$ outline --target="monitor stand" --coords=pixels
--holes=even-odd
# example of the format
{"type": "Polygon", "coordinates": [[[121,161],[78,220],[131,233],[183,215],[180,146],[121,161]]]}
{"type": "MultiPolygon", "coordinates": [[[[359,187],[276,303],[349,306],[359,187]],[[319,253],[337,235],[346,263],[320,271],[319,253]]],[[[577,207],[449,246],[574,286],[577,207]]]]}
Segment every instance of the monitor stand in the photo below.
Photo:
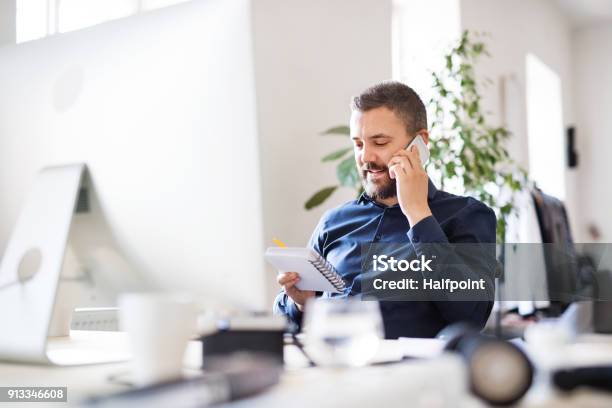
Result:
{"type": "Polygon", "coordinates": [[[80,205],[79,194],[84,182],[86,170],[85,163],[44,168],[39,173],[16,223],[0,265],[0,356],[0,360],[33,363],[67,365],[122,361],[128,359],[127,342],[122,333],[70,332],[70,319],[75,302],[73,294],[76,288],[70,284],[71,279],[61,280],[62,272],[70,266],[71,258],[67,248],[73,216],[80,205]]]}

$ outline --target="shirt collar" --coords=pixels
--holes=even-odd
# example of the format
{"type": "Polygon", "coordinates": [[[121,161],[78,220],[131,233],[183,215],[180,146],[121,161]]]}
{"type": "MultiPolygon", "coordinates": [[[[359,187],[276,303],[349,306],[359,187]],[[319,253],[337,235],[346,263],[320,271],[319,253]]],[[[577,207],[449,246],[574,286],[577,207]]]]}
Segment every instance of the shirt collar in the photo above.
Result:
{"type": "MultiPolygon", "coordinates": [[[[436,187],[433,183],[429,177],[428,180],[428,201],[432,201],[434,197],[437,191],[438,191],[436,187]]],[[[378,204],[364,192],[363,192],[358,199],[358,204],[363,204],[369,202],[375,204],[379,205],[378,204]]]]}

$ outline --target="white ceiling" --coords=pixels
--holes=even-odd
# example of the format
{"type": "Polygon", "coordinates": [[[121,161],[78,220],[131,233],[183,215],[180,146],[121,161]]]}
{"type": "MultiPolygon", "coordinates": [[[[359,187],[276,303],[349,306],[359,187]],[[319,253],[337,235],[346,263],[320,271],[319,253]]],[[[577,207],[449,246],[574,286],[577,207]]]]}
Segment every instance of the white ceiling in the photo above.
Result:
{"type": "Polygon", "coordinates": [[[556,0],[560,7],[568,16],[574,25],[579,27],[604,23],[608,23],[612,24],[612,0],[556,0]]]}

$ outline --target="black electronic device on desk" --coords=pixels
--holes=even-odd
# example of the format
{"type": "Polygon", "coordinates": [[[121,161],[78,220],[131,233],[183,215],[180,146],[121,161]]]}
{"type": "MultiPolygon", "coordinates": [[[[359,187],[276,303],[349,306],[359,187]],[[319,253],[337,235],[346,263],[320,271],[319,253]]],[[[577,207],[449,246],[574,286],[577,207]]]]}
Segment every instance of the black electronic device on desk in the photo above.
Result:
{"type": "Polygon", "coordinates": [[[482,335],[477,328],[468,323],[462,322],[448,325],[436,337],[446,342],[445,350],[461,354],[467,365],[471,389],[474,394],[491,405],[502,406],[515,404],[525,395],[532,385],[534,373],[534,367],[525,353],[513,343],[482,335]],[[495,375],[491,375],[494,370],[495,375]]]}
{"type": "Polygon", "coordinates": [[[283,335],[287,328],[287,322],[283,317],[267,315],[257,316],[234,317],[217,321],[217,331],[201,336],[203,358],[202,363],[205,370],[209,368],[210,358],[228,356],[237,352],[243,352],[256,353],[260,355],[265,355],[282,365],[284,360],[283,345],[283,335]]]}
{"type": "Polygon", "coordinates": [[[590,366],[561,369],[554,372],[552,377],[553,383],[556,387],[566,392],[572,391],[577,388],[581,387],[585,387],[603,391],[612,392],[612,365],[600,365],[598,366],[590,366]]]}

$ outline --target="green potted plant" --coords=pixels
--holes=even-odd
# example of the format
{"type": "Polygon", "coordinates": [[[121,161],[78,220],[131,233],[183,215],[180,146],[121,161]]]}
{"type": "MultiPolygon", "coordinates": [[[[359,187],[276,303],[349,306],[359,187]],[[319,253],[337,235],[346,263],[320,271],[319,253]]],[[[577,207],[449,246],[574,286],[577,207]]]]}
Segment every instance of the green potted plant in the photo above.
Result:
{"type": "MultiPolygon", "coordinates": [[[[481,105],[481,96],[478,90],[474,67],[479,58],[489,55],[479,34],[464,31],[458,41],[444,57],[444,68],[432,74],[432,84],[433,96],[428,103],[430,119],[430,160],[425,167],[442,189],[473,196],[493,208],[497,216],[497,241],[503,242],[508,217],[514,209],[513,195],[527,183],[527,173],[515,164],[505,147],[505,142],[512,135],[505,127],[493,126],[488,122],[481,105]]],[[[309,210],[323,203],[341,186],[353,189],[360,195],[363,190],[355,163],[351,145],[322,157],[323,162],[338,162],[336,169],[337,184],[325,187],[312,195],[304,205],[309,210]]],[[[327,130],[321,134],[347,136],[350,132],[348,126],[337,126],[327,130]]],[[[486,86],[493,82],[487,79],[479,85],[486,86]]]]}

